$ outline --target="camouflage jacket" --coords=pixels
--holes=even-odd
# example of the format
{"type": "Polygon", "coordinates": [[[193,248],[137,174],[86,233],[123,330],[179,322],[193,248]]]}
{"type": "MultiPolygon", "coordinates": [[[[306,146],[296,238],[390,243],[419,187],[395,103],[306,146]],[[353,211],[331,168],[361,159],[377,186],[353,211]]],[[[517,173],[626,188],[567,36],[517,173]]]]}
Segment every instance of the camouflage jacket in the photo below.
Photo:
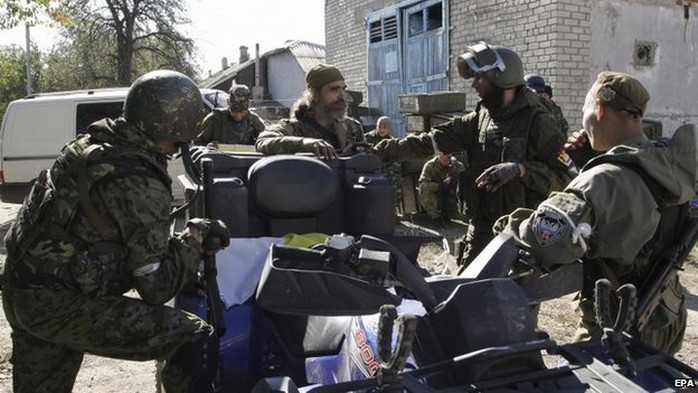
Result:
{"type": "Polygon", "coordinates": [[[340,152],[351,143],[365,141],[362,125],[355,119],[348,117],[335,121],[330,129],[322,127],[309,116],[301,118],[282,119],[276,124],[269,127],[267,131],[260,134],[255,145],[257,150],[265,154],[293,154],[301,151],[303,138],[323,139],[332,144],[337,152],[340,152]]]}
{"type": "Polygon", "coordinates": [[[382,136],[379,134],[377,130],[375,130],[365,133],[365,141],[369,144],[374,145],[385,139],[391,139],[395,138],[392,135],[382,136]]]}
{"type": "Polygon", "coordinates": [[[478,104],[476,110],[451,121],[437,126],[428,133],[413,134],[401,139],[382,141],[372,149],[384,162],[401,161],[432,156],[435,152],[435,148],[444,153],[467,152],[468,170],[473,174],[469,184],[463,184],[469,216],[476,220],[493,221],[519,207],[534,207],[551,192],[562,190],[572,178],[576,169],[563,148],[565,141],[555,119],[541,107],[537,95],[526,88],[521,88],[510,105],[492,112],[478,104]],[[526,168],[525,176],[511,181],[495,192],[488,192],[483,188],[475,187],[474,180],[487,168],[497,163],[513,161],[523,163],[526,168]]]}
{"type": "Polygon", "coordinates": [[[265,130],[266,126],[265,122],[255,113],[248,110],[242,120],[236,121],[232,118],[227,108],[216,108],[204,118],[199,127],[199,134],[194,138],[193,143],[199,145],[205,145],[212,142],[222,144],[239,144],[254,145],[255,141],[259,134],[265,130]]]}
{"type": "Polygon", "coordinates": [[[440,163],[438,157],[435,157],[425,163],[419,178],[419,184],[420,190],[425,191],[437,192],[444,185],[443,181],[449,177],[451,178],[450,187],[455,189],[459,179],[459,175],[465,170],[465,166],[454,157],[451,157],[451,161],[449,165],[445,166],[440,163]]]}
{"type": "Polygon", "coordinates": [[[66,145],[50,170],[42,172],[20,210],[5,239],[8,252],[5,279],[7,285],[22,288],[58,286],[83,292],[89,296],[118,295],[133,288],[137,289],[142,299],[151,304],[161,304],[172,298],[192,276],[198,267],[200,247],[197,241],[188,235],[170,237],[169,215],[172,199],[167,167],[167,158],[155,144],[140,131],[121,118],[114,121],[107,119],[92,124],[85,135],[66,145]]]}

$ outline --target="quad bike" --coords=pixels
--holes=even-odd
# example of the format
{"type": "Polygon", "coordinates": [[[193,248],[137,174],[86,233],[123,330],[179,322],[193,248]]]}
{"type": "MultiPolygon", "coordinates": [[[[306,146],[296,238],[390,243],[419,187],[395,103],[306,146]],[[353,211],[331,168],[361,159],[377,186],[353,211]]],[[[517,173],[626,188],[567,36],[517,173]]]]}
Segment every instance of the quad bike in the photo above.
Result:
{"type": "MultiPolygon", "coordinates": [[[[204,297],[199,290],[178,295],[175,305],[213,321],[219,335],[219,356],[205,360],[217,369],[216,392],[347,392],[351,391],[420,392],[592,392],[664,392],[698,380],[698,371],[638,341],[625,331],[632,313],[619,314],[615,327],[607,307],[599,306],[601,323],[610,323],[611,340],[559,345],[533,326],[529,305],[579,290],[582,269],[578,263],[545,274],[527,266],[525,256],[508,236],[499,235],[460,276],[429,276],[415,263],[420,240],[392,236],[394,197],[375,157],[366,154],[326,163],[307,157],[236,155],[205,149],[193,152],[194,159],[204,170],[203,186],[188,184],[190,198],[203,187],[205,199],[190,205],[191,214],[223,219],[235,232],[228,252],[219,254],[201,283],[215,290],[204,297]],[[284,246],[282,235],[292,232],[337,233],[310,247],[284,246]],[[215,272],[232,271],[247,278],[237,283],[247,289],[234,295],[218,289],[215,272]],[[248,257],[236,255],[236,246],[255,241],[262,245],[248,257]],[[559,366],[547,366],[542,357],[544,351],[559,360],[559,366]]],[[[599,293],[614,294],[601,282],[599,293]]],[[[692,240],[696,240],[694,219],[692,240]]]]}

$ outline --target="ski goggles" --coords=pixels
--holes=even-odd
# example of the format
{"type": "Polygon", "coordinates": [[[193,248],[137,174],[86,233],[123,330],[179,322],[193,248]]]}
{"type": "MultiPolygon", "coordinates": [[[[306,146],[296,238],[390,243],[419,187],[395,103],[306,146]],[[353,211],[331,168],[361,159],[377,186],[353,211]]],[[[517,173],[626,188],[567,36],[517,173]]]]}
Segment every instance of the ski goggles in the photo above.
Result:
{"type": "Polygon", "coordinates": [[[457,66],[459,74],[465,79],[470,79],[476,74],[484,73],[496,69],[504,71],[506,67],[504,62],[498,53],[490,46],[483,42],[468,47],[466,52],[458,57],[457,66]]]}

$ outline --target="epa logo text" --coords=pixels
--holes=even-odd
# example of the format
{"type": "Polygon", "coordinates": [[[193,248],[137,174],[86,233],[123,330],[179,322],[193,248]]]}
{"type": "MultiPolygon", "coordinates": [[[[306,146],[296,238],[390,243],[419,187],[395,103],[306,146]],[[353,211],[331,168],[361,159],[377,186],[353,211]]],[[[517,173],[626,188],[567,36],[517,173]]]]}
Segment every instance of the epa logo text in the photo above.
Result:
{"type": "Polygon", "coordinates": [[[674,387],[679,388],[693,388],[698,387],[698,383],[696,380],[688,378],[677,378],[675,379],[674,380],[674,387]]]}

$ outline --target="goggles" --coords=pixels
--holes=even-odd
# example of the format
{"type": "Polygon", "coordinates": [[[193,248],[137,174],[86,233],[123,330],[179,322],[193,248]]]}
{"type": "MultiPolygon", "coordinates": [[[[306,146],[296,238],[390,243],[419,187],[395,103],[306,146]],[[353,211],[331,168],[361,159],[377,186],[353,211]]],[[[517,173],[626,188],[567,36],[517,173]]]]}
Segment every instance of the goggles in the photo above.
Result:
{"type": "Polygon", "coordinates": [[[465,79],[470,79],[476,74],[484,73],[496,69],[500,71],[504,71],[506,67],[504,62],[498,53],[491,47],[482,41],[481,43],[468,47],[466,52],[458,57],[457,62],[458,73],[465,79]]]}

